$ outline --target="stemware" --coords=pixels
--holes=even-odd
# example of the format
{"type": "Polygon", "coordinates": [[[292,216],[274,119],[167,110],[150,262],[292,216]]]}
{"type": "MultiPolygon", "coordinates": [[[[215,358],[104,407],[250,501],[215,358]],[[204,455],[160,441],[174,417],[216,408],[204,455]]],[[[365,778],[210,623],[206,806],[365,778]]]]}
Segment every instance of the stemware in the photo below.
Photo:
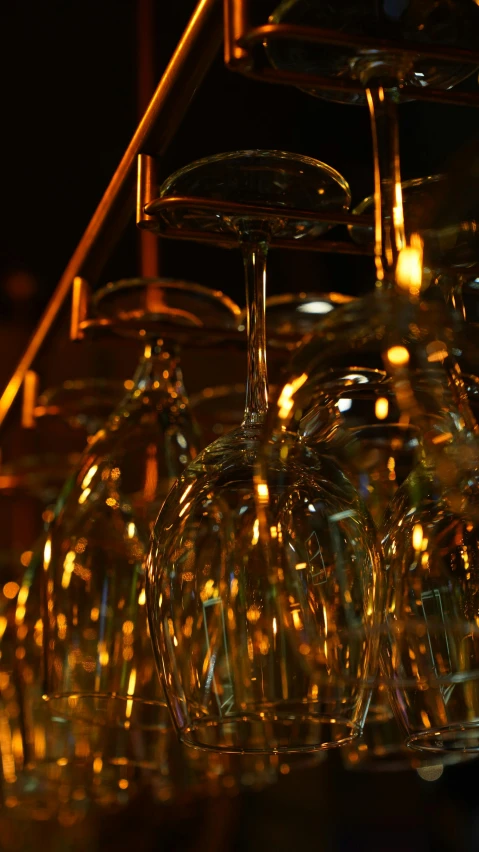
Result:
{"type": "MultiPolygon", "coordinates": [[[[424,289],[428,281],[423,269],[423,252],[429,251],[439,270],[451,257],[446,228],[436,241],[429,239],[427,208],[423,209],[413,234],[405,221],[402,196],[396,104],[405,82],[411,83],[420,67],[422,85],[451,86],[465,75],[466,69],[454,68],[449,62],[433,63],[380,47],[376,51],[358,49],[348,54],[335,48],[325,50],[325,74],[344,73],[363,84],[370,113],[374,152],[376,288],[373,294],[339,310],[320,324],[314,337],[293,359],[292,376],[280,392],[267,434],[279,434],[283,428],[306,421],[312,440],[316,415],[321,442],[324,417],[318,392],[328,368],[377,368],[388,372],[402,423],[418,430],[420,459],[394,497],[386,520],[384,542],[388,580],[387,616],[383,625],[382,674],[391,687],[392,701],[409,734],[409,744],[416,748],[443,750],[477,750],[477,704],[475,696],[478,657],[476,643],[474,566],[479,552],[476,537],[479,458],[476,427],[457,360],[462,331],[456,314],[447,309],[439,287],[424,289]],[[331,56],[337,56],[343,72],[330,65],[331,56]],[[288,412],[284,407],[285,392],[288,399],[288,412]]],[[[431,42],[470,44],[477,36],[479,17],[477,5],[467,1],[454,3],[405,3],[398,7],[358,2],[347,7],[349,32],[423,40],[431,42]]],[[[319,0],[293,0],[280,6],[273,19],[297,23],[342,25],[346,9],[334,21],[331,9],[319,0]]],[[[283,52],[269,44],[276,66],[304,70],[305,53],[300,48],[292,57],[287,44],[283,52]]],[[[452,204],[452,264],[461,256],[461,216],[452,204]]],[[[441,190],[442,209],[448,209],[448,199],[458,200],[453,176],[441,190]]],[[[264,476],[270,453],[265,451],[261,471],[264,476]]],[[[472,245],[467,228],[466,249],[472,245]]],[[[314,48],[321,63],[321,48],[314,48]]]]}
{"type": "MultiPolygon", "coordinates": [[[[0,711],[1,723],[0,752],[2,761],[1,788],[3,801],[11,815],[43,820],[55,815],[60,822],[76,822],[85,814],[89,801],[86,790],[88,771],[85,749],[85,732],[50,718],[43,700],[43,668],[42,589],[44,530],[35,541],[24,536],[33,531],[27,525],[23,527],[23,549],[18,561],[14,550],[10,555],[10,578],[2,589],[6,604],[2,609],[5,626],[0,644],[4,670],[0,676],[0,711]],[[80,751],[74,770],[71,763],[76,749],[80,751]]],[[[83,379],[68,382],[41,395],[34,411],[37,426],[34,435],[37,454],[2,468],[2,483],[7,490],[15,487],[15,495],[24,494],[27,510],[31,501],[38,511],[38,519],[46,528],[53,517],[52,504],[79,457],[76,451],[95,430],[101,418],[120,396],[121,383],[107,380],[83,379]],[[62,420],[64,428],[55,426],[57,418],[62,420]]]]}
{"type": "MultiPolygon", "coordinates": [[[[300,292],[267,297],[265,303],[266,337],[269,367],[273,356],[275,372],[284,365],[291,352],[297,347],[304,336],[312,331],[319,317],[329,313],[340,305],[351,302],[354,298],[335,293],[308,293],[300,292]]],[[[219,385],[206,388],[190,397],[190,404],[200,428],[202,448],[241,424],[244,411],[245,385],[240,382],[233,385],[219,385]]],[[[242,310],[239,320],[239,330],[246,328],[246,311],[242,310]]],[[[270,383],[269,392],[274,394],[275,388],[270,383]]]]}
{"type": "Polygon", "coordinates": [[[436,780],[442,775],[445,766],[465,761],[466,756],[459,754],[434,754],[428,755],[423,752],[413,751],[406,746],[404,738],[404,730],[395,717],[390,704],[387,692],[384,686],[378,688],[373,695],[372,703],[376,709],[375,717],[367,719],[361,737],[345,747],[341,753],[344,767],[349,770],[390,773],[416,770],[424,780],[436,780]]]}
{"type": "Polygon", "coordinates": [[[47,671],[46,691],[50,712],[57,717],[75,718],[103,727],[102,760],[125,766],[161,767],[164,761],[165,701],[155,670],[145,611],[144,562],[152,523],[171,484],[196,452],[196,431],[189,410],[175,340],[207,339],[236,327],[239,310],[224,294],[193,284],[162,279],[137,279],[107,286],[95,296],[95,306],[100,322],[109,322],[116,332],[136,337],[144,342],[144,352],[133,380],[127,383],[127,395],[86,449],[68,493],[61,496],[45,547],[45,571],[47,590],[47,611],[45,620],[47,671]]]}
{"type": "MultiPolygon", "coordinates": [[[[473,65],[441,60],[426,59],[421,54],[421,45],[439,44],[443,45],[475,48],[478,24],[478,17],[473,0],[442,0],[432,5],[426,2],[377,3],[372,0],[354,0],[338,8],[326,0],[283,0],[270,18],[270,23],[291,23],[335,30],[376,41],[387,39],[393,43],[391,48],[341,46],[284,40],[267,42],[267,51],[272,64],[285,70],[301,71],[332,80],[364,84],[364,80],[374,65],[374,77],[383,79],[393,86],[403,87],[406,83],[411,90],[410,97],[414,98],[414,88],[434,87],[448,89],[475,72],[473,65]],[[394,49],[394,40],[418,44],[417,54],[404,54],[394,49]]],[[[366,104],[368,94],[317,90],[312,84],[305,89],[311,94],[348,104],[366,104]]]]}
{"type": "MultiPolygon", "coordinates": [[[[417,178],[403,182],[401,189],[404,211],[406,239],[410,240],[414,233],[420,237],[423,248],[423,288],[431,287],[431,296],[434,285],[440,288],[451,310],[464,320],[465,324],[459,322],[455,337],[455,354],[462,369],[477,369],[477,344],[473,327],[478,320],[478,297],[474,269],[478,254],[477,225],[477,204],[464,194],[457,198],[457,184],[463,178],[452,171],[447,173],[417,178]]],[[[349,229],[352,239],[359,244],[370,247],[374,246],[374,227],[350,225],[349,229]]],[[[374,210],[374,196],[368,196],[353,210],[353,214],[365,214],[374,210]]]]}
{"type": "Polygon", "coordinates": [[[309,158],[277,152],[250,152],[223,155],[191,164],[168,180],[162,188],[162,213],[170,226],[181,227],[193,220],[196,228],[235,233],[243,250],[247,296],[248,366],[245,414],[242,426],[209,446],[185,470],[165,502],[155,526],[147,568],[147,602],[151,634],[170,709],[181,740],[200,748],[238,752],[289,752],[314,750],[342,744],[359,733],[370,695],[365,685],[375,673],[377,650],[366,629],[380,616],[382,585],[378,554],[369,519],[351,486],[335,465],[292,443],[286,432],[275,445],[275,456],[264,482],[256,480],[256,463],[267,405],[264,306],[266,249],[274,234],[308,235],[308,222],[282,218],[281,207],[309,206],[312,211],[344,208],[350,200],[346,184],[333,170],[309,158]],[[202,212],[201,197],[267,204],[272,208],[269,216],[230,214],[226,203],[218,213],[202,212]],[[190,208],[168,210],[164,202],[168,196],[189,196],[190,208]],[[256,495],[275,501],[268,513],[256,506],[256,495]],[[306,504],[314,507],[305,522],[302,507],[306,504]]]}

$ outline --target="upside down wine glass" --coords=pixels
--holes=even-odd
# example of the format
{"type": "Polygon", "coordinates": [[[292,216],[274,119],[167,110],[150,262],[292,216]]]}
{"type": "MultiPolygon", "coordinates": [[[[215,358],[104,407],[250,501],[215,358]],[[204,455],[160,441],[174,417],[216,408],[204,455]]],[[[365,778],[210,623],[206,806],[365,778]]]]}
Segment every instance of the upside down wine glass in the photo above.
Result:
{"type": "MultiPolygon", "coordinates": [[[[35,542],[24,538],[22,555],[18,558],[12,551],[10,580],[3,586],[3,595],[8,605],[1,608],[6,624],[0,643],[0,651],[7,670],[0,674],[1,763],[0,784],[3,802],[11,816],[41,820],[56,815],[59,821],[72,823],[82,817],[90,801],[87,781],[92,779],[92,760],[85,731],[60,719],[52,720],[42,699],[44,687],[43,665],[44,655],[42,620],[43,598],[43,548],[46,536],[45,528],[35,542]],[[16,561],[22,574],[18,577],[16,561]]],[[[15,484],[17,492],[34,501],[38,515],[47,527],[53,517],[52,504],[80,458],[78,451],[121,395],[122,383],[105,380],[79,379],[42,393],[35,408],[37,454],[1,470],[5,484],[15,484]],[[58,448],[55,454],[50,451],[52,447],[58,448]]],[[[28,536],[29,524],[23,524],[23,534],[28,536]]],[[[103,774],[98,772],[98,781],[105,782],[103,774]]]]}
{"type": "Polygon", "coordinates": [[[221,293],[191,283],[159,279],[139,279],[110,284],[96,295],[95,306],[99,321],[109,321],[117,334],[133,336],[143,342],[144,352],[133,380],[127,383],[128,393],[86,449],[73,482],[62,496],[46,542],[44,560],[47,596],[45,621],[48,707],[53,716],[80,719],[101,729],[103,762],[160,769],[164,762],[167,723],[164,697],[155,669],[145,611],[144,561],[154,518],[173,481],[196,453],[196,434],[190,414],[175,340],[192,340],[193,335],[204,337],[236,327],[239,308],[221,293]]]}
{"type": "Polygon", "coordinates": [[[382,616],[380,564],[371,523],[352,487],[335,465],[298,446],[287,432],[277,441],[268,484],[256,480],[256,464],[267,406],[264,304],[267,247],[277,234],[299,237],[320,231],[319,225],[282,216],[282,207],[319,211],[344,209],[349,204],[349,191],[343,179],[328,166],[305,157],[278,152],[251,151],[222,155],[194,163],[171,177],[160,190],[163,202],[169,196],[190,196],[182,214],[161,206],[169,226],[234,232],[244,256],[248,314],[248,366],[245,414],[242,426],[210,445],[187,467],[165,501],[154,530],[147,570],[147,605],[154,650],[174,721],[182,741],[200,748],[237,752],[283,752],[310,751],[344,744],[359,733],[367,707],[369,681],[376,673],[377,649],[366,628],[382,616]],[[223,203],[220,212],[209,213],[190,200],[194,196],[272,207],[269,215],[245,216],[223,203]],[[267,511],[257,508],[256,495],[272,499],[267,511]],[[312,505],[314,511],[304,518],[303,505],[312,505]]]}
{"type": "MultiPolygon", "coordinates": [[[[476,684],[479,661],[477,630],[478,488],[477,426],[468,403],[466,388],[457,365],[454,322],[437,293],[423,294],[421,223],[408,246],[403,211],[395,102],[404,82],[418,76],[421,85],[451,86],[468,72],[445,62],[435,63],[396,51],[347,50],[314,48],[320,61],[325,58],[324,72],[336,77],[340,66],[344,75],[362,81],[371,116],[375,162],[375,233],[376,293],[335,313],[318,327],[316,337],[295,357],[289,387],[299,390],[292,400],[290,417],[314,423],[315,387],[323,381],[325,368],[351,365],[386,369],[403,422],[417,428],[419,461],[395,495],[386,515],[384,546],[389,579],[382,662],[395,710],[406,730],[410,747],[435,751],[477,751],[479,710],[476,684]],[[309,379],[298,388],[299,377],[306,373],[309,379]],[[331,65],[331,56],[337,56],[339,67],[331,65]]],[[[318,0],[294,0],[280,5],[274,20],[337,27],[343,21],[350,32],[470,46],[478,39],[479,9],[473,2],[379,4],[355,2],[340,10],[339,19],[333,20],[331,6],[318,0]]],[[[298,70],[306,55],[274,50],[274,64],[294,63],[298,70]]],[[[273,433],[285,425],[277,412],[273,433]]]]}

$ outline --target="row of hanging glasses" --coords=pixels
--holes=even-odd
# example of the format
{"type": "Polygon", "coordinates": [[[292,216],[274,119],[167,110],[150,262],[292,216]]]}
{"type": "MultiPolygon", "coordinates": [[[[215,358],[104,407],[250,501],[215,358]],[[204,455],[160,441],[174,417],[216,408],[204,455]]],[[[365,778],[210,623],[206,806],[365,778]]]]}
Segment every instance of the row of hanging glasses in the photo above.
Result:
{"type": "MultiPolygon", "coordinates": [[[[376,274],[370,294],[360,299],[315,293],[266,299],[268,247],[285,238],[312,244],[340,222],[352,203],[349,185],[333,168],[309,157],[277,151],[236,151],[196,161],[170,176],[146,210],[158,232],[190,235],[240,247],[245,271],[246,312],[221,293],[193,284],[165,279],[134,279],[107,285],[93,297],[94,317],[119,337],[137,338],[144,350],[133,379],[125,381],[123,397],[99,429],[97,416],[114,396],[80,382],[43,400],[39,410],[85,428],[91,438],[61,489],[52,460],[44,457],[35,473],[12,471],[19,493],[40,501],[44,527],[35,543],[29,532],[19,558],[8,547],[1,596],[0,733],[3,802],[12,809],[77,819],[89,804],[121,804],[148,782],[162,802],[191,790],[263,786],[298,765],[314,765],[328,749],[342,746],[345,766],[407,766],[438,775],[444,762],[458,760],[479,749],[478,448],[475,318],[476,200],[453,173],[401,182],[395,101],[403,83],[451,87],[472,69],[388,53],[273,41],[265,45],[273,67],[359,79],[370,111],[375,161],[375,193],[355,209],[359,224],[349,226],[351,241],[374,252],[376,274]],[[246,386],[207,387],[189,402],[181,372],[180,349],[208,346],[223,355],[247,326],[246,386]],[[268,395],[266,349],[284,364],[292,356],[285,376],[268,395]],[[363,217],[374,208],[374,226],[363,217]]],[[[354,32],[454,42],[477,30],[478,7],[471,2],[387,5],[355,2],[339,13],[318,0],[287,0],[271,20],[346,28],[354,32]]],[[[13,478],[2,491],[11,498],[13,478]]]]}
{"type": "MultiPolygon", "coordinates": [[[[178,338],[196,328],[202,342],[244,328],[241,310],[222,294],[182,281],[137,279],[110,285],[94,299],[98,320],[110,320],[117,334],[139,338],[144,351],[133,379],[120,383],[92,380],[72,381],[41,396],[34,412],[38,422],[64,422],[78,445],[78,435],[91,434],[83,455],[54,456],[48,452],[3,469],[2,493],[12,512],[12,534],[21,523],[20,548],[7,541],[3,578],[2,663],[3,735],[0,739],[3,802],[10,814],[42,820],[54,817],[64,826],[76,824],[92,807],[121,806],[148,784],[161,803],[180,796],[260,788],[290,771],[291,762],[273,755],[235,760],[232,756],[206,756],[180,747],[174,734],[153,663],[145,617],[144,560],[152,521],[171,481],[210,433],[226,432],[242,420],[234,406],[239,387],[205,388],[189,405],[182,382],[177,345],[159,340],[155,332],[160,325],[167,336],[178,338]],[[47,684],[66,680],[76,699],[42,701],[47,673],[47,684]],[[61,554],[57,591],[47,572],[56,559],[54,525],[61,522],[61,554]],[[44,530],[24,525],[30,514],[35,525],[41,514],[44,530]],[[104,427],[100,422],[115,400],[120,400],[104,427]],[[58,611],[51,604],[54,591],[58,611]]],[[[300,294],[271,299],[271,315],[284,320],[285,305],[289,305],[287,328],[275,322],[272,344],[281,359],[317,314],[330,309],[343,298],[337,295],[300,294]]],[[[316,765],[321,756],[312,756],[307,764],[316,765]]]]}

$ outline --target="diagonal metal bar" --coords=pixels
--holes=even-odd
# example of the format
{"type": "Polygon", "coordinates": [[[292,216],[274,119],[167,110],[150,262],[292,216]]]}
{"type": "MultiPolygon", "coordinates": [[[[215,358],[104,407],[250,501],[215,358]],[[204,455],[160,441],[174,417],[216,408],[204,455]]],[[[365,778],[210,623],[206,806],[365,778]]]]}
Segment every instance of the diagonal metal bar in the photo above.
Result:
{"type": "Polygon", "coordinates": [[[219,0],[199,0],[196,8],[137,129],[115,173],[65,270],[28,345],[0,399],[0,425],[4,420],[18,392],[26,373],[32,364],[70,291],[74,277],[80,276],[92,281],[98,276],[106,260],[134,212],[137,156],[141,153],[160,155],[164,153],[177,130],[186,111],[221,45],[222,37],[222,7],[219,0]]]}

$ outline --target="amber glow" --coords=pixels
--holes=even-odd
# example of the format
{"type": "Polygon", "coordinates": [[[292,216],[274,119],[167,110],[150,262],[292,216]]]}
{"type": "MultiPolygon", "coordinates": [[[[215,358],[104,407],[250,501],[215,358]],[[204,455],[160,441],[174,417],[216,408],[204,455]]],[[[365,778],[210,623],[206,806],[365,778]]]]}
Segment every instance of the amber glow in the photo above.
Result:
{"type": "Polygon", "coordinates": [[[387,355],[388,359],[392,365],[397,366],[402,366],[408,363],[409,359],[409,352],[405,347],[401,346],[393,346],[388,350],[387,355]]]}
{"type": "Polygon", "coordinates": [[[381,420],[385,419],[388,415],[389,407],[389,403],[386,397],[381,397],[376,400],[375,407],[375,415],[377,419],[381,420]]]}
{"type": "Polygon", "coordinates": [[[3,588],[3,594],[6,598],[10,599],[14,599],[18,592],[20,587],[16,582],[11,581],[5,584],[3,588]]]}
{"type": "Polygon", "coordinates": [[[422,283],[423,265],[423,255],[422,242],[416,233],[411,236],[411,245],[401,249],[398,257],[396,271],[396,280],[399,287],[404,290],[409,292],[412,296],[417,296],[420,292],[422,283]]]}
{"type": "Polygon", "coordinates": [[[90,467],[83,480],[81,486],[83,490],[90,485],[93,478],[98,469],[98,465],[94,465],[90,467]]]}
{"type": "Polygon", "coordinates": [[[440,341],[434,341],[426,346],[427,358],[430,363],[441,362],[448,357],[448,351],[447,346],[444,342],[440,341]]]}
{"type": "Polygon", "coordinates": [[[413,546],[415,550],[421,550],[422,545],[423,541],[423,529],[421,524],[416,524],[413,529],[412,540],[413,546]]]}
{"type": "Polygon", "coordinates": [[[261,481],[257,483],[257,488],[256,486],[257,493],[259,500],[263,503],[267,502],[269,496],[269,492],[268,487],[266,483],[261,481]]]}
{"type": "Polygon", "coordinates": [[[293,407],[293,396],[304,384],[307,380],[308,376],[305,372],[292,382],[285,385],[278,400],[279,417],[283,420],[288,417],[293,407]]]}
{"type": "Polygon", "coordinates": [[[38,392],[39,378],[36,372],[28,369],[25,374],[23,388],[22,423],[23,428],[29,429],[35,427],[35,406],[38,392]]]}

